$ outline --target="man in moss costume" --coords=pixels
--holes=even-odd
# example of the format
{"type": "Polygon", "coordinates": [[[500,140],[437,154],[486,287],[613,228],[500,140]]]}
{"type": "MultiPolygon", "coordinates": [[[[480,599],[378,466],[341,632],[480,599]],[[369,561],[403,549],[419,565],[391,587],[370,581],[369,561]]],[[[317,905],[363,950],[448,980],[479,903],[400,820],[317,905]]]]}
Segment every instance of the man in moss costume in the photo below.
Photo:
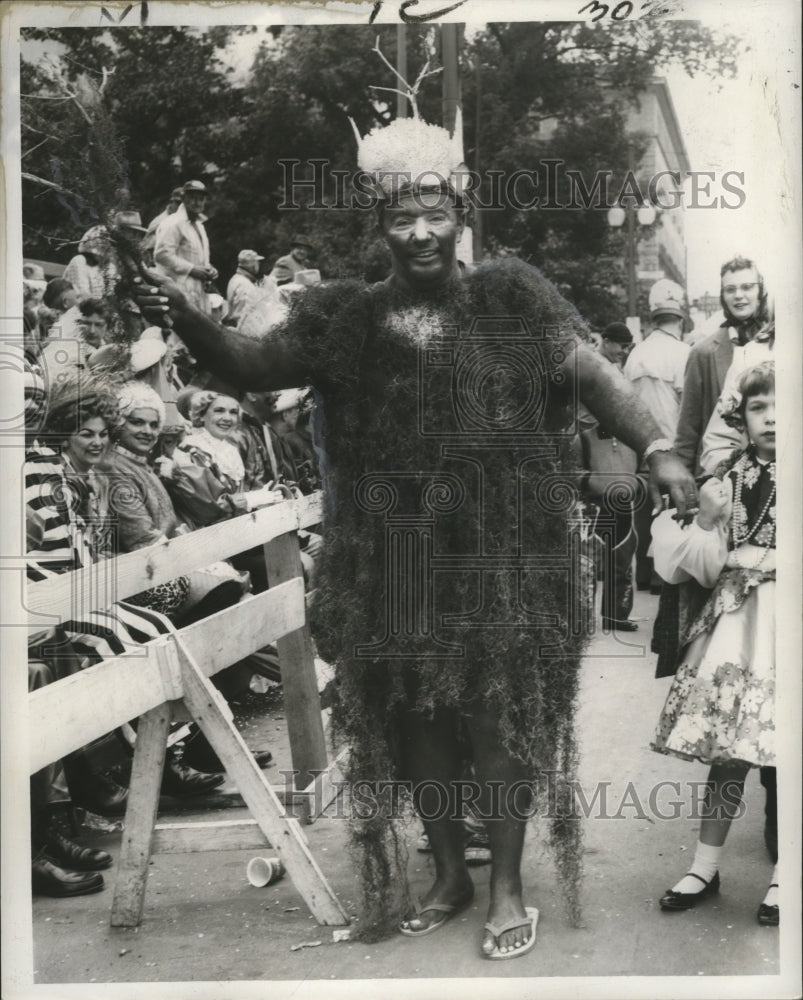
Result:
{"type": "MultiPolygon", "coordinates": [[[[654,502],[663,489],[682,512],[696,500],[695,485],[622,375],[584,344],[588,333],[576,312],[537,270],[514,258],[468,269],[457,263],[456,251],[465,217],[449,151],[449,133],[414,119],[402,119],[361,139],[360,166],[377,176],[406,162],[405,176],[378,185],[378,224],[393,257],[393,274],[376,286],[349,279],[304,291],[278,326],[253,314],[239,331],[220,327],[194,308],[171,282],[149,274],[138,301],[151,317],[167,314],[199,363],[245,390],[312,385],[323,400],[329,464],[328,511],[312,626],[321,655],[336,665],[338,695],[333,717],[351,748],[349,775],[357,820],[352,824],[370,925],[376,927],[408,907],[399,929],[410,937],[432,932],[472,899],[473,885],[464,861],[462,807],[468,797],[486,822],[493,858],[488,915],[480,952],[489,959],[523,955],[534,944],[536,911],[523,904],[520,867],[528,809],[573,778],[576,753],[572,727],[584,635],[570,626],[579,574],[560,570],[569,549],[571,503],[562,487],[563,460],[576,395],[606,428],[648,460],[654,502]],[[402,779],[409,782],[434,855],[436,882],[412,910],[406,895],[401,846],[390,813],[376,783],[402,779]],[[477,786],[461,783],[466,736],[477,786]]],[[[581,849],[578,820],[551,802],[551,838],[571,915],[577,917],[581,849]]]]}

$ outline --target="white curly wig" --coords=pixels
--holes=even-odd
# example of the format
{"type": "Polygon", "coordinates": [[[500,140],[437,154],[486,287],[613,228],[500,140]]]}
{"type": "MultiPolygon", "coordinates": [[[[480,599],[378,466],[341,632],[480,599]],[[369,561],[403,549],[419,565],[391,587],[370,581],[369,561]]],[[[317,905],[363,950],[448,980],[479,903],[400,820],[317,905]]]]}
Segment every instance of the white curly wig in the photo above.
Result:
{"type": "Polygon", "coordinates": [[[160,426],[164,424],[166,416],[164,403],[154,389],[145,383],[138,381],[129,381],[121,385],[117,391],[119,411],[122,417],[128,416],[135,410],[143,408],[154,409],[158,414],[160,426]]]}

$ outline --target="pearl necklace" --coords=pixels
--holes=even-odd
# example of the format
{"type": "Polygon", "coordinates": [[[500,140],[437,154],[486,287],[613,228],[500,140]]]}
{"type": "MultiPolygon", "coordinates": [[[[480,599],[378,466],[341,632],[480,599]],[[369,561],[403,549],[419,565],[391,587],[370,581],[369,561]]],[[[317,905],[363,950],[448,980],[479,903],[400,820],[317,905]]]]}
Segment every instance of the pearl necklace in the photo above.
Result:
{"type": "MultiPolygon", "coordinates": [[[[776,486],[774,482],[770,495],[752,527],[748,526],[746,508],[742,500],[744,485],[744,475],[747,459],[745,455],[736,466],[736,498],[733,505],[732,528],[734,550],[748,542],[762,523],[776,497],[776,486]]],[[[766,557],[775,540],[775,517],[770,515],[772,526],[770,537],[761,554],[748,565],[739,560],[740,567],[747,569],[755,569],[759,567],[766,557]]],[[[774,474],[774,463],[770,463],[769,468],[770,472],[774,474]]]]}

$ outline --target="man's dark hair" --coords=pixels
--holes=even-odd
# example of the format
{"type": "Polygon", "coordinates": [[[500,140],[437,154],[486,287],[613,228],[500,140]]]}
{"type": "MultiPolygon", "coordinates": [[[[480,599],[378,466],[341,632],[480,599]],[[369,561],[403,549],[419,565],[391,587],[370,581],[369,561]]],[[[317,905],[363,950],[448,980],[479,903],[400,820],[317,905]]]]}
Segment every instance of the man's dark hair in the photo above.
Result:
{"type": "Polygon", "coordinates": [[[605,327],[601,334],[602,338],[624,345],[632,343],[633,339],[632,333],[625,323],[619,322],[612,322],[605,327]]]}
{"type": "Polygon", "coordinates": [[[112,315],[110,307],[103,299],[97,298],[87,298],[79,306],[79,310],[82,316],[87,317],[94,315],[101,315],[108,324],[112,315]]]}
{"type": "Polygon", "coordinates": [[[62,295],[67,291],[73,288],[72,283],[62,278],[54,278],[49,281],[45,290],[43,298],[43,304],[51,309],[60,308],[60,303],[62,295]]]}

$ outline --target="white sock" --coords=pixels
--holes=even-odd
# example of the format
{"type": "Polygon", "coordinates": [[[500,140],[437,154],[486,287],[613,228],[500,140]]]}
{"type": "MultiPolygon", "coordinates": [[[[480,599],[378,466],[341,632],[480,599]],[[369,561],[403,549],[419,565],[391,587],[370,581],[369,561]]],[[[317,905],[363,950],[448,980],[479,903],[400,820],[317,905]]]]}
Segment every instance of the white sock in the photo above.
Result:
{"type": "Polygon", "coordinates": [[[710,881],[718,870],[720,854],[723,846],[711,846],[698,841],[693,862],[689,870],[690,874],[686,875],[673,887],[674,891],[686,893],[697,893],[706,888],[700,880],[702,878],[706,883],[710,881]],[[692,873],[700,878],[689,877],[692,873]]]}
{"type": "Polygon", "coordinates": [[[778,904],[779,891],[778,886],[778,868],[777,863],[772,873],[771,886],[762,902],[768,906],[777,906],[778,904]]]}

